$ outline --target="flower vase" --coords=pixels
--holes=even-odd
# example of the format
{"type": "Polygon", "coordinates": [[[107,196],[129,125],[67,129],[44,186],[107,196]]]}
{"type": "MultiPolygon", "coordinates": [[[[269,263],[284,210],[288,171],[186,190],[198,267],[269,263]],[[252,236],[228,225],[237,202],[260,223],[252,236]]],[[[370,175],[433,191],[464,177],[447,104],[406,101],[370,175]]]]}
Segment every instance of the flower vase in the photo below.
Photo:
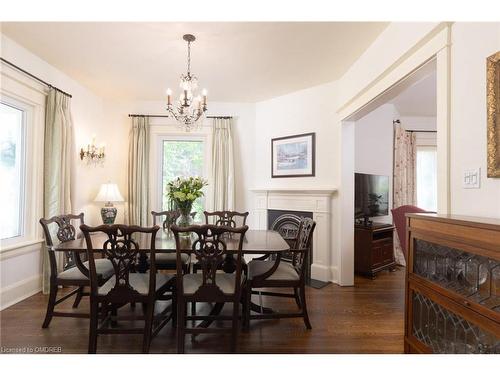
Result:
{"type": "MultiPolygon", "coordinates": [[[[192,202],[182,202],[182,204],[177,204],[178,209],[180,213],[180,215],[177,219],[176,221],[176,225],[180,227],[187,227],[193,224],[193,219],[191,215],[192,206],[192,202]]],[[[190,236],[190,232],[182,232],[184,233],[179,233],[179,236],[188,237],[190,236]]]]}

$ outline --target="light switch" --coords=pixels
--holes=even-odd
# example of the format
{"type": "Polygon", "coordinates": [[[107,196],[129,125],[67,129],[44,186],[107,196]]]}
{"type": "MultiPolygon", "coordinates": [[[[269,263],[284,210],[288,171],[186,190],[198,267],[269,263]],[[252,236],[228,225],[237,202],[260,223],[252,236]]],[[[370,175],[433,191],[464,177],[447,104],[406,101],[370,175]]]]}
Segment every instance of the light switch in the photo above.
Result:
{"type": "Polygon", "coordinates": [[[480,168],[475,169],[465,170],[464,169],[463,178],[463,188],[468,189],[476,189],[480,188],[480,168]]]}

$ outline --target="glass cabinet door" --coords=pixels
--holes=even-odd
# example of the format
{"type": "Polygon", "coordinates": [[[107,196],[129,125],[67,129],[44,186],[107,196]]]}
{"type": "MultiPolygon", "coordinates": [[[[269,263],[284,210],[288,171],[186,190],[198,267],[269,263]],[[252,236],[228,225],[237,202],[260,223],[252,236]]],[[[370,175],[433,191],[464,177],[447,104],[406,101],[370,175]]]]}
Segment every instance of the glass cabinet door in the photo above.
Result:
{"type": "Polygon", "coordinates": [[[466,299],[479,304],[492,311],[494,315],[497,315],[500,322],[500,261],[431,242],[417,238],[413,238],[413,273],[438,285],[466,299]]]}
{"type": "Polygon", "coordinates": [[[411,327],[412,325],[411,333],[416,339],[431,349],[435,353],[446,353],[467,354],[471,353],[500,354],[500,338],[492,333],[485,330],[454,313],[419,292],[412,290],[411,293],[412,316],[411,327]]]}

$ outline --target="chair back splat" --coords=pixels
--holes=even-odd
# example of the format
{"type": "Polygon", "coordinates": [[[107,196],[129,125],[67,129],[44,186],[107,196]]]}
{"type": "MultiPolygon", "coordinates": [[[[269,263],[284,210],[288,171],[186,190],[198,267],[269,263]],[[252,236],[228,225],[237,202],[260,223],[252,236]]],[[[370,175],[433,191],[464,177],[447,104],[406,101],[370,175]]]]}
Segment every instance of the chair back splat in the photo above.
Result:
{"type": "Polygon", "coordinates": [[[308,252],[311,251],[312,235],[314,231],[316,224],[311,218],[302,218],[298,228],[297,237],[294,248],[296,251],[292,252],[292,263],[299,274],[302,278],[305,276],[307,259],[308,252]]]}
{"type": "Polygon", "coordinates": [[[71,252],[65,252],[64,263],[58,267],[56,257],[52,248],[54,245],[54,241],[52,237],[53,233],[61,243],[70,241],[75,239],[77,232],[72,222],[78,220],[80,225],[84,223],[84,213],[77,214],[79,215],[69,214],[65,214],[51,217],[50,219],[41,218],[39,221],[42,227],[44,233],[46,246],[49,254],[49,259],[51,271],[51,275],[57,276],[58,269],[66,270],[76,265],[80,269],[84,268],[81,263],[80,257],[71,252]],[[57,225],[57,231],[52,228],[54,223],[57,225]]]}

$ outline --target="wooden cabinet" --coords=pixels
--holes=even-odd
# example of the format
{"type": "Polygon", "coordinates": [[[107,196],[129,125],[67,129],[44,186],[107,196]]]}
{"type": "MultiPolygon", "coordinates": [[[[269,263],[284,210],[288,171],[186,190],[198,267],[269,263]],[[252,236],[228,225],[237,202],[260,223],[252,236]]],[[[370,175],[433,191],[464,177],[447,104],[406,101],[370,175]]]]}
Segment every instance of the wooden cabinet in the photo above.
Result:
{"type": "Polygon", "coordinates": [[[355,254],[355,272],[367,276],[374,278],[377,272],[387,269],[395,269],[395,264],[393,246],[394,227],[389,224],[379,224],[375,223],[371,226],[355,225],[355,244],[354,248],[355,254]]]}
{"type": "Polygon", "coordinates": [[[407,214],[408,261],[406,283],[405,314],[405,353],[500,353],[500,220],[429,214],[407,214]]]}

